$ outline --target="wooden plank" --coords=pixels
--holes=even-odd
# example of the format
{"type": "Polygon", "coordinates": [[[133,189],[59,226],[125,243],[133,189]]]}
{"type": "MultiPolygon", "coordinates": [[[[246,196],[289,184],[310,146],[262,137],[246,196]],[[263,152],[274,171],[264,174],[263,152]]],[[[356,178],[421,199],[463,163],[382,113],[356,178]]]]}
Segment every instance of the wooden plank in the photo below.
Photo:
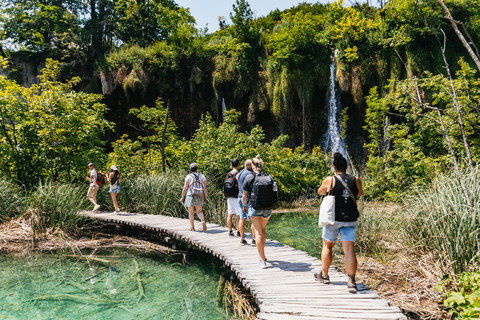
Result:
{"type": "MultiPolygon", "coordinates": [[[[80,213],[100,220],[144,228],[144,229],[168,233],[171,237],[193,245],[223,260],[225,264],[231,268],[241,282],[253,295],[260,310],[256,318],[265,320],[340,319],[407,319],[397,307],[390,307],[388,301],[379,297],[374,291],[359,283],[358,287],[363,290],[355,294],[349,293],[346,286],[348,277],[338,271],[336,267],[332,266],[329,272],[332,284],[327,285],[318,283],[314,279],[313,274],[319,271],[322,265],[320,260],[304,252],[282,244],[277,241],[267,239],[265,251],[268,258],[268,269],[259,269],[257,265],[259,259],[257,249],[250,245],[240,245],[240,237],[228,237],[228,229],[219,225],[208,223],[206,232],[199,231],[193,232],[189,230],[190,224],[187,219],[176,218],[158,215],[128,214],[115,215],[108,213],[99,213],[93,215],[89,213],[80,213]]],[[[195,228],[201,231],[202,225],[196,220],[195,228]]]]}

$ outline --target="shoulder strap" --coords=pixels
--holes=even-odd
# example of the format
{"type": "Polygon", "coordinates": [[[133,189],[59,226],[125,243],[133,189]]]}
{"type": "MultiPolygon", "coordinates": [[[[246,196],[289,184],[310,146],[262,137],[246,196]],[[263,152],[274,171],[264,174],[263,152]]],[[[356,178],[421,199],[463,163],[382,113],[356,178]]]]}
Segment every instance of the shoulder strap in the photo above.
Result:
{"type": "Polygon", "coordinates": [[[351,197],[354,202],[355,204],[356,202],[356,200],[352,192],[345,182],[343,181],[339,175],[336,175],[337,178],[348,191],[351,197]]]}

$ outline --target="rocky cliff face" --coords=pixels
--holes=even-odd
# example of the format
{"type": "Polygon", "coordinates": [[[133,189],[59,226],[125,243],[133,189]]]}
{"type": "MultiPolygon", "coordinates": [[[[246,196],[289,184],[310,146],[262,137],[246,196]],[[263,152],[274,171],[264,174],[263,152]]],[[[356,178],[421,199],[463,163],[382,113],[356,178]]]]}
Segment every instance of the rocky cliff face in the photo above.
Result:
{"type": "MultiPolygon", "coordinates": [[[[300,85],[291,90],[281,114],[275,116],[271,110],[271,98],[268,93],[268,83],[265,77],[260,77],[256,88],[242,98],[236,99],[230,93],[234,90],[226,88],[220,93],[215,91],[212,85],[212,75],[205,71],[160,78],[149,71],[120,69],[112,71],[105,70],[97,71],[82,67],[67,65],[63,70],[62,77],[66,78],[76,75],[81,76],[83,81],[80,89],[103,94],[108,108],[107,119],[116,123],[115,131],[106,134],[107,147],[125,133],[134,138],[140,133],[135,130],[136,119],[129,114],[129,110],[144,105],[153,107],[158,96],[170,103],[171,115],[178,126],[180,135],[189,138],[193,136],[202,114],[209,112],[218,123],[222,121],[222,98],[228,110],[233,108],[242,112],[240,123],[242,130],[249,130],[258,124],[264,128],[267,140],[271,140],[282,134],[287,134],[290,138],[287,143],[291,148],[305,144],[307,149],[320,146],[327,130],[327,108],[328,74],[313,75],[314,80],[306,89],[300,85]]],[[[364,95],[371,85],[362,82],[359,66],[344,70],[337,67],[337,74],[342,108],[348,107],[347,145],[349,152],[358,163],[362,163],[365,159],[363,147],[366,135],[363,128],[365,109],[364,95]]],[[[25,54],[17,54],[11,59],[15,70],[9,74],[23,85],[28,86],[38,82],[38,76],[45,62],[25,54]]]]}

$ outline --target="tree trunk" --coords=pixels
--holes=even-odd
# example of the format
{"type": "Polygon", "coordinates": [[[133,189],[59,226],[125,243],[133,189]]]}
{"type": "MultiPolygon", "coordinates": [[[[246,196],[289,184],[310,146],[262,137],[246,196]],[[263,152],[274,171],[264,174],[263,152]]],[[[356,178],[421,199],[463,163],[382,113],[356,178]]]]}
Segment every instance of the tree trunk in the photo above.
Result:
{"type": "Polygon", "coordinates": [[[444,3],[443,0],[437,0],[443,8],[447,14],[447,17],[450,21],[453,27],[455,32],[465,48],[466,48],[477,67],[479,71],[480,69],[480,60],[478,56],[475,53],[472,48],[464,37],[460,30],[459,30],[455,21],[451,15],[450,12],[444,3]]]}
{"type": "Polygon", "coordinates": [[[169,101],[167,101],[167,107],[166,112],[164,125],[162,137],[162,169],[164,173],[166,172],[165,165],[165,137],[167,125],[168,117],[169,105],[169,101]]]}
{"type": "Polygon", "coordinates": [[[451,96],[452,100],[457,112],[458,120],[465,150],[467,155],[469,165],[472,171],[474,167],[472,156],[465,131],[465,127],[463,121],[463,116],[462,111],[459,105],[456,93],[456,91],[447,59],[446,60],[445,49],[446,36],[442,29],[444,37],[444,44],[441,49],[443,58],[448,75],[450,83],[452,90],[451,96]]]}

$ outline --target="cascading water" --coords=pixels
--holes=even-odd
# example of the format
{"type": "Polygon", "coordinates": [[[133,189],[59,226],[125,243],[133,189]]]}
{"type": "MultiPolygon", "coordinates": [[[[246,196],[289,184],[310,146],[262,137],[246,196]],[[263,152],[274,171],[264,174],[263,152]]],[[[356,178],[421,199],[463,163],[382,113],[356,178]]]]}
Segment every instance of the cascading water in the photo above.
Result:
{"type": "Polygon", "coordinates": [[[352,168],[350,158],[346,149],[345,143],[341,135],[340,123],[341,111],[340,95],[337,89],[337,82],[336,71],[335,56],[333,56],[330,66],[330,86],[329,91],[327,94],[327,110],[328,128],[324,138],[323,147],[326,153],[331,155],[333,157],[334,152],[340,152],[347,160],[349,167],[352,168]]]}
{"type": "Polygon", "coordinates": [[[226,106],[224,98],[222,98],[222,123],[225,119],[225,114],[226,106]]]}

